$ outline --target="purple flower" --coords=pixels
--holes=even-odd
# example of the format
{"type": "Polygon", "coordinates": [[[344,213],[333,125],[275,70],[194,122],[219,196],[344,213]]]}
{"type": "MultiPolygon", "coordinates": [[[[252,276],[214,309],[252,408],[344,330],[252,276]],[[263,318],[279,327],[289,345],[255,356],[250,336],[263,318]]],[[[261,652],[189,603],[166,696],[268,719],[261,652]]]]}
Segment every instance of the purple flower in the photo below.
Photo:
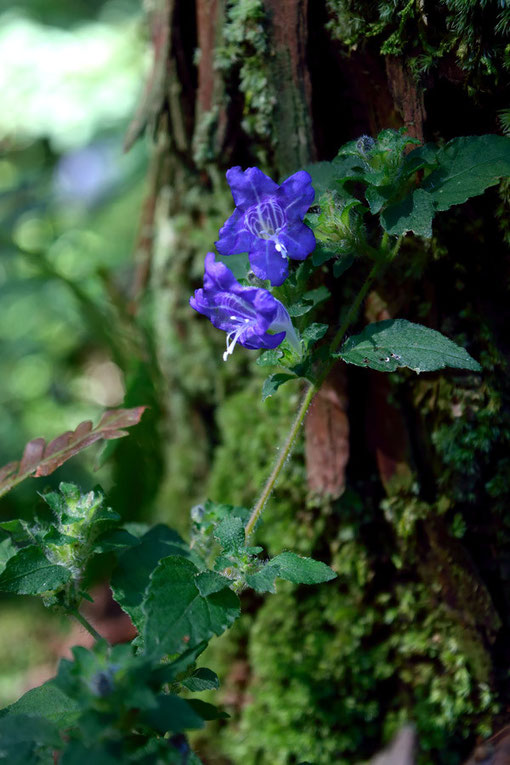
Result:
{"type": "Polygon", "coordinates": [[[233,167],[227,171],[226,176],[231,189],[236,209],[220,230],[216,246],[221,255],[231,255],[248,251],[251,266],[255,274],[262,279],[269,279],[272,285],[282,285],[288,274],[288,259],[304,260],[315,248],[315,237],[310,228],[303,223],[303,218],[314,199],[315,193],[311,183],[311,176],[305,171],[300,171],[291,176],[279,186],[259,169],[255,167],[242,171],[240,167],[233,167]]]}
{"type": "Polygon", "coordinates": [[[223,356],[224,362],[233,351],[237,342],[249,349],[265,348],[270,349],[276,348],[286,337],[300,355],[300,344],[289,316],[284,306],[265,289],[254,287],[245,287],[238,283],[229,269],[222,262],[215,262],[214,253],[208,253],[205,259],[204,287],[195,291],[195,295],[190,298],[190,305],[199,312],[207,316],[215,327],[227,332],[226,344],[227,348],[223,356]]]}

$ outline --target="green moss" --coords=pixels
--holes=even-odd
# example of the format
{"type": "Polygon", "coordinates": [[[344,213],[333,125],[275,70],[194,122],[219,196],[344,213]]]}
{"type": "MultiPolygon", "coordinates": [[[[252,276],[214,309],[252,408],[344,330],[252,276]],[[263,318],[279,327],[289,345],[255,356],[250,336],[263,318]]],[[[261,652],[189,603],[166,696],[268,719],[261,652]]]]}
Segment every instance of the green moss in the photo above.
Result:
{"type": "Polygon", "coordinates": [[[447,64],[454,52],[457,66],[466,74],[465,86],[471,88],[492,82],[497,83],[508,66],[508,53],[505,43],[505,36],[510,20],[510,13],[495,0],[480,3],[476,0],[442,0],[424,10],[423,5],[412,0],[385,0],[375,3],[364,0],[326,0],[330,18],[327,26],[333,39],[339,40],[349,51],[354,50],[368,38],[374,38],[382,55],[406,56],[407,62],[416,75],[438,68],[443,63],[447,64]]]}
{"type": "Polygon", "coordinates": [[[261,161],[267,161],[266,149],[274,141],[272,116],[276,99],[276,95],[270,74],[268,62],[269,54],[266,26],[266,16],[262,0],[236,0],[229,3],[223,28],[223,45],[216,50],[216,64],[224,73],[226,80],[239,77],[238,87],[244,98],[242,126],[248,136],[255,140],[261,161]]]}

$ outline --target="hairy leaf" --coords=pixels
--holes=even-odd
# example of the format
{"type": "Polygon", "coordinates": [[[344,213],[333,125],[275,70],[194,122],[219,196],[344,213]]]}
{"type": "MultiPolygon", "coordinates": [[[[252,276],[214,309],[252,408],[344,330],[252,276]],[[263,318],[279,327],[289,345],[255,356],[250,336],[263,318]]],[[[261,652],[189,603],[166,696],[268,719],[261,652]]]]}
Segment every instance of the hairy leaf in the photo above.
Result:
{"type": "Polygon", "coordinates": [[[210,690],[215,690],[219,688],[219,679],[215,672],[205,667],[203,668],[199,668],[193,672],[191,676],[185,679],[182,683],[187,689],[193,692],[198,692],[210,690]]]}
{"type": "Polygon", "coordinates": [[[46,745],[58,747],[62,743],[55,724],[41,716],[30,716],[26,714],[13,714],[0,719],[0,739],[2,748],[7,747],[15,746],[25,742],[29,742],[40,745],[46,745]]]}
{"type": "Polygon", "coordinates": [[[432,237],[432,222],[435,212],[433,197],[424,190],[419,188],[410,195],[396,203],[388,206],[381,215],[381,221],[385,230],[390,234],[399,236],[412,230],[416,235],[428,238],[432,237]]]}
{"type": "Polygon", "coordinates": [[[146,407],[142,406],[130,409],[107,410],[98,424],[94,429],[91,421],[82,421],[74,431],[68,431],[62,434],[47,444],[43,438],[34,439],[26,444],[23,455],[20,462],[12,462],[0,468],[0,497],[33,473],[36,477],[47,476],[53,472],[66,461],[102,438],[106,440],[120,438],[129,434],[124,429],[138,423],[146,407]]]}
{"type": "Polygon", "coordinates": [[[288,307],[289,316],[296,317],[306,314],[321,302],[327,299],[331,294],[327,287],[321,286],[317,288],[304,293],[299,300],[288,307]]]}
{"type": "Polygon", "coordinates": [[[191,561],[183,557],[171,556],[160,561],[152,576],[143,605],[146,616],[144,634],[144,642],[147,653],[161,654],[181,652],[186,645],[192,646],[203,640],[207,640],[214,634],[219,635],[227,629],[240,614],[239,598],[227,587],[217,590],[221,577],[215,575],[205,580],[206,574],[201,574],[191,561]]]}
{"type": "Polygon", "coordinates": [[[21,715],[42,716],[47,720],[56,724],[61,728],[66,728],[73,724],[79,713],[78,704],[68,696],[50,680],[42,685],[30,690],[14,703],[0,711],[0,719],[9,716],[21,715]]]}
{"type": "Polygon", "coordinates": [[[433,371],[447,367],[480,371],[481,367],[465,350],[435,330],[401,319],[373,323],[367,326],[363,332],[348,339],[339,352],[334,356],[359,366],[366,366],[379,371],[391,372],[400,367],[407,367],[418,373],[428,371],[433,371]]]}
{"type": "Polygon", "coordinates": [[[437,167],[424,181],[422,188],[430,194],[438,211],[443,211],[454,205],[464,203],[468,198],[482,194],[489,186],[497,184],[499,179],[510,175],[510,138],[496,135],[483,135],[481,136],[466,136],[454,139],[438,150],[436,157],[437,167]]]}
{"type": "Polygon", "coordinates": [[[8,560],[4,570],[0,577],[0,591],[22,594],[35,595],[58,588],[66,583],[71,577],[70,571],[63,566],[51,563],[40,548],[35,545],[31,545],[21,549],[12,557],[8,560]]]}
{"type": "Polygon", "coordinates": [[[281,362],[279,360],[284,356],[283,352],[279,348],[275,349],[271,349],[264,352],[257,358],[256,363],[259,366],[272,366],[277,365],[281,362]]]}
{"type": "Polygon", "coordinates": [[[263,401],[275,393],[281,385],[288,381],[292,379],[296,379],[294,375],[283,373],[277,373],[272,375],[271,375],[264,381],[262,391],[262,399],[263,401]]]}
{"type": "Polygon", "coordinates": [[[311,584],[316,584],[328,581],[336,578],[337,574],[328,566],[324,563],[311,558],[303,557],[291,552],[284,552],[272,559],[270,565],[275,565],[278,569],[278,576],[286,580],[294,583],[311,584]]]}
{"type": "Polygon", "coordinates": [[[204,718],[190,705],[188,701],[172,694],[162,694],[156,697],[156,705],[154,709],[150,709],[144,712],[143,717],[144,721],[163,735],[168,732],[179,733],[189,729],[198,729],[204,726],[204,718]]]}
{"type": "Polygon", "coordinates": [[[171,555],[185,556],[189,554],[187,546],[178,534],[163,524],[158,524],[141,537],[139,544],[128,549],[119,556],[118,564],[111,577],[111,588],[114,597],[124,611],[128,614],[139,631],[143,628],[144,613],[142,607],[143,596],[151,575],[160,560],[171,555]]]}
{"type": "Polygon", "coordinates": [[[226,553],[237,550],[245,545],[245,538],[244,525],[240,518],[234,517],[229,517],[221,521],[215,530],[214,535],[226,553]]]}

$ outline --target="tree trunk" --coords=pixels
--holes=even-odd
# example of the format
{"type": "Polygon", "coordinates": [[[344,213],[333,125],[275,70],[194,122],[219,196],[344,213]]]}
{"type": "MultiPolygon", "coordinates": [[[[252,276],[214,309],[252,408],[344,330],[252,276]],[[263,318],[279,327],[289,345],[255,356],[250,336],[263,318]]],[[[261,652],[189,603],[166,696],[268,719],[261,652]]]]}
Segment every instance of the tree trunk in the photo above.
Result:
{"type": "MultiPolygon", "coordinates": [[[[266,600],[246,599],[247,620],[214,651],[210,664],[224,670],[224,695],[233,719],[201,742],[204,761],[238,763],[356,762],[372,755],[405,719],[416,724],[422,763],[461,763],[478,736],[497,731],[507,720],[510,647],[510,526],[507,519],[509,398],[507,365],[508,185],[440,217],[432,241],[406,241],[397,265],[367,300],[365,321],[396,316],[421,321],[452,336],[468,335],[484,367],[483,376],[453,372],[395,379],[351,367],[329,378],[309,414],[306,429],[307,486],[302,447],[298,447],[269,507],[259,536],[271,553],[290,548],[331,559],[341,575],[334,591],[282,591],[266,600]]],[[[497,75],[502,70],[504,13],[496,3],[371,2],[359,0],[195,0],[154,0],[150,13],[154,62],[144,98],[127,139],[130,144],[147,125],[155,140],[138,250],[132,311],[148,310],[165,384],[161,396],[167,447],[167,472],[160,500],[172,507],[167,521],[183,525],[190,506],[211,491],[216,502],[253,503],[270,463],[270,453],[290,418],[295,394],[280,393],[265,405],[260,404],[260,372],[242,352],[222,365],[219,334],[188,309],[188,296],[200,283],[204,256],[233,207],[223,174],[230,165],[256,165],[278,180],[314,161],[332,158],[344,141],[405,124],[410,135],[426,141],[499,130],[498,110],[508,105],[508,94],[497,75]]],[[[360,282],[365,266],[359,263],[332,284],[336,311],[360,282]]]]}

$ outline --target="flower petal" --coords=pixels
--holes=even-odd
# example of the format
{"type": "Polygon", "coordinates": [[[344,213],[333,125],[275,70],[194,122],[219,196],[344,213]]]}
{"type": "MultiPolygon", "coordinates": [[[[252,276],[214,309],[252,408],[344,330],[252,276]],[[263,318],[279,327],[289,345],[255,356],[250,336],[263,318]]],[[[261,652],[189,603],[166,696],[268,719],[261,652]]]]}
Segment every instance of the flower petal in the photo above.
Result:
{"type": "Polygon", "coordinates": [[[244,225],[244,216],[236,209],[221,228],[219,232],[219,239],[215,244],[221,255],[229,255],[248,252],[254,237],[244,225]]]}
{"type": "Polygon", "coordinates": [[[288,257],[297,260],[304,260],[315,248],[316,244],[314,235],[311,229],[303,223],[297,222],[287,226],[278,234],[278,239],[286,248],[288,257]]]}
{"type": "Polygon", "coordinates": [[[240,166],[236,166],[227,170],[226,177],[231,189],[233,198],[236,206],[241,212],[245,212],[251,206],[259,203],[264,196],[274,194],[278,189],[278,185],[258,168],[254,167],[248,168],[243,172],[240,166]]]}
{"type": "Polygon", "coordinates": [[[288,274],[288,259],[284,257],[276,250],[275,243],[271,240],[255,239],[256,243],[249,252],[249,258],[251,266],[255,274],[260,278],[266,280],[270,280],[271,284],[277,286],[282,284],[285,280],[288,274]]]}
{"type": "Polygon", "coordinates": [[[230,291],[232,287],[238,283],[230,270],[223,263],[215,261],[215,257],[213,253],[207,253],[205,260],[204,289],[206,293],[213,290],[230,291]]]}
{"type": "Polygon", "coordinates": [[[282,332],[275,334],[264,333],[263,335],[252,333],[248,331],[239,341],[240,344],[249,349],[257,349],[261,348],[270,349],[274,349],[284,340],[286,333],[282,332]]]}
{"type": "Polygon", "coordinates": [[[302,220],[312,203],[315,197],[315,192],[311,184],[312,180],[310,174],[303,170],[297,172],[284,181],[280,187],[276,196],[284,209],[289,220],[291,221],[302,220]]]}

